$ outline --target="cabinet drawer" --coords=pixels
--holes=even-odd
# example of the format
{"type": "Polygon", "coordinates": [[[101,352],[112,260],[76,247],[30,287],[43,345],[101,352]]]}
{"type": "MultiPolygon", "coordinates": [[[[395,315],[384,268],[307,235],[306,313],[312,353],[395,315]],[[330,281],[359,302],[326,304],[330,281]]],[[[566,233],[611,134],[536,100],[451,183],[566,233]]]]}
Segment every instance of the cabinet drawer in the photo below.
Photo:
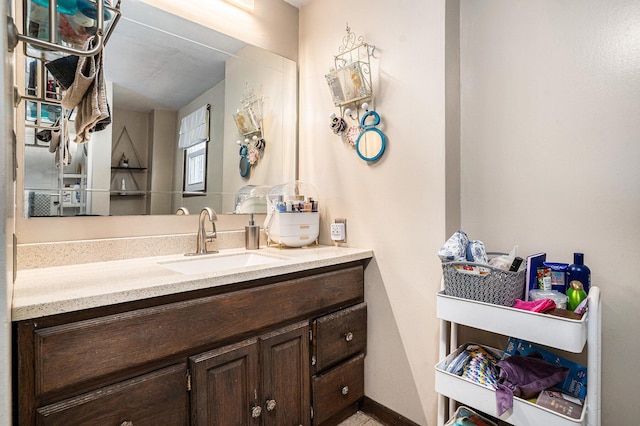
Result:
{"type": "Polygon", "coordinates": [[[364,354],[360,354],[321,375],[312,377],[313,404],[314,414],[314,424],[320,424],[350,405],[356,402],[364,396],[364,354]]]}
{"type": "Polygon", "coordinates": [[[37,409],[36,425],[93,425],[118,426],[128,421],[135,425],[186,425],[188,421],[187,409],[188,405],[186,386],[186,364],[182,363],[129,380],[37,409]]]}
{"type": "Polygon", "coordinates": [[[321,371],[359,352],[364,352],[366,347],[367,303],[363,303],[316,319],[313,324],[314,336],[313,343],[314,347],[315,371],[321,371]]]}
{"type": "Polygon", "coordinates": [[[355,266],[341,270],[328,272],[214,296],[206,297],[35,330],[33,341],[35,375],[34,382],[36,396],[48,395],[94,379],[107,378],[112,374],[132,369],[181,354],[187,355],[192,348],[206,346],[276,324],[313,315],[321,309],[328,309],[362,300],[364,288],[363,266],[355,266]]]}

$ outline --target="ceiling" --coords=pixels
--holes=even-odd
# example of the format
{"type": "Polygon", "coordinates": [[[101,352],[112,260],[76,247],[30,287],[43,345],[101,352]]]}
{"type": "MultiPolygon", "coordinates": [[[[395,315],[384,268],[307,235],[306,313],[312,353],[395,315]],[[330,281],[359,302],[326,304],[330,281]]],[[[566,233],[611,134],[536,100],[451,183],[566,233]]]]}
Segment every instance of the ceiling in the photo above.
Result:
{"type": "Polygon", "coordinates": [[[122,2],[121,8],[122,16],[115,27],[105,47],[104,60],[105,80],[114,82],[114,102],[118,107],[138,111],[147,111],[158,109],[178,110],[195,98],[224,79],[225,61],[229,56],[244,47],[245,43],[205,27],[163,11],[140,1],[129,0],[122,2]]]}
{"type": "Polygon", "coordinates": [[[310,2],[310,0],[285,0],[286,2],[295,6],[298,8],[299,8],[310,2]]]}

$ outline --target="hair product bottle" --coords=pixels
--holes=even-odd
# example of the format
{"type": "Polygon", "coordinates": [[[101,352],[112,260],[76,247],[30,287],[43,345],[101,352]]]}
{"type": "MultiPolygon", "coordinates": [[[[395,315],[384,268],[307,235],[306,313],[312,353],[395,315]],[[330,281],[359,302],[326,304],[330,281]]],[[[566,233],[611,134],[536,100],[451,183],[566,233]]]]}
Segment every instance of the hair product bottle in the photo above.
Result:
{"type": "Polygon", "coordinates": [[[569,287],[567,291],[567,295],[568,299],[567,306],[569,310],[574,311],[587,296],[587,294],[584,290],[581,282],[577,280],[570,281],[569,287]]]}
{"type": "Polygon", "coordinates": [[[575,280],[581,282],[583,287],[584,291],[588,293],[590,286],[591,279],[590,270],[584,263],[584,253],[574,253],[574,259],[573,264],[569,265],[566,272],[566,282],[570,283],[575,280]]]}

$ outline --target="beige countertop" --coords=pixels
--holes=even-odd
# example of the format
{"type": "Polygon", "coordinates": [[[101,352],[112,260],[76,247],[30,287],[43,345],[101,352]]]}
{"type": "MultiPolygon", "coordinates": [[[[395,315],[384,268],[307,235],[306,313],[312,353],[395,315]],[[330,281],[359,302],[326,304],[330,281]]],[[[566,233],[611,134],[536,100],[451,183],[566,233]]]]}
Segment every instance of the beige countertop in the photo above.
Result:
{"type": "Polygon", "coordinates": [[[257,250],[234,249],[222,250],[217,254],[189,257],[182,255],[171,255],[70,265],[18,271],[13,293],[12,321],[28,319],[172,294],[224,285],[371,258],[373,254],[372,250],[330,246],[309,246],[295,249],[264,248],[257,250]],[[172,271],[161,264],[169,262],[188,261],[213,257],[232,256],[244,253],[251,253],[272,257],[274,261],[267,264],[233,268],[220,271],[189,274],[172,271]]]}

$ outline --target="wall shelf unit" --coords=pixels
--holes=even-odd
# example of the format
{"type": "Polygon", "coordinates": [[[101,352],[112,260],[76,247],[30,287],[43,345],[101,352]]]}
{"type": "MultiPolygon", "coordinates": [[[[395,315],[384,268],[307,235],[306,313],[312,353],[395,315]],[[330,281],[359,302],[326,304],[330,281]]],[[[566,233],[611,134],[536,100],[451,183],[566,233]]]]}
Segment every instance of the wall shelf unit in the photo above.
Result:
{"type": "Polygon", "coordinates": [[[457,401],[472,408],[477,409],[511,424],[522,425],[570,426],[574,425],[591,426],[601,426],[601,311],[600,288],[592,286],[589,292],[589,310],[579,321],[449,296],[442,291],[437,294],[437,317],[441,320],[439,350],[440,361],[435,367],[435,389],[438,394],[438,425],[442,426],[446,421],[445,414],[447,399],[449,399],[450,414],[453,414],[453,402],[457,401]],[[497,417],[495,391],[444,371],[446,367],[453,358],[458,347],[457,328],[459,324],[507,336],[523,339],[531,342],[574,353],[582,353],[586,348],[588,357],[587,368],[588,376],[585,406],[580,419],[573,419],[516,397],[512,408],[501,416],[497,417]]]}
{"type": "Polygon", "coordinates": [[[112,151],[111,184],[110,198],[125,197],[142,197],[146,195],[146,190],[147,168],[143,164],[126,127],[124,126],[113,147],[112,151]],[[145,184],[139,184],[139,179],[145,184]],[[120,144],[123,140],[125,141],[121,147],[120,144]],[[121,184],[124,179],[125,185],[121,184]],[[131,162],[127,157],[131,158],[131,162]],[[121,156],[118,155],[122,152],[121,156]]]}

